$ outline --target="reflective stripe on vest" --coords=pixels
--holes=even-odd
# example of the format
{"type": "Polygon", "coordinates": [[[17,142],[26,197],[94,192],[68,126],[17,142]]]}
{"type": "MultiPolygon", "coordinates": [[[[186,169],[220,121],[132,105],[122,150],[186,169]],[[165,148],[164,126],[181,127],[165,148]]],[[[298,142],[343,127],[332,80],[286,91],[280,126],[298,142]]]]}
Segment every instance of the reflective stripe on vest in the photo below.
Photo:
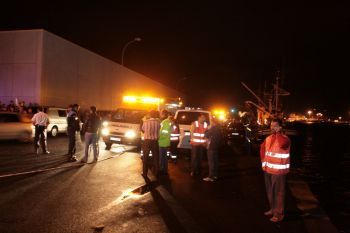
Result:
{"type": "Polygon", "coordinates": [[[280,165],[282,164],[274,164],[267,162],[263,162],[262,165],[262,167],[268,167],[274,169],[280,170],[284,169],[288,169],[290,166],[290,164],[280,165]]]}
{"type": "Polygon", "coordinates": [[[277,153],[266,151],[265,155],[268,156],[276,158],[287,158],[291,155],[288,153],[287,154],[281,153],[277,153]]]}

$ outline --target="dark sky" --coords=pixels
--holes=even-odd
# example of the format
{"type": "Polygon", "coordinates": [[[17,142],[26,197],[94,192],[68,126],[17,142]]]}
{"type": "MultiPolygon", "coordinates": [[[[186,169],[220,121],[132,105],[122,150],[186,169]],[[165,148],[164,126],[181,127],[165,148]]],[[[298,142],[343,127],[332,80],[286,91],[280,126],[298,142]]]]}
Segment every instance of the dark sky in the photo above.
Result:
{"type": "Polygon", "coordinates": [[[125,1],[116,3],[102,3],[102,1],[92,1],[79,4],[65,3],[36,4],[29,0],[27,4],[14,4],[1,8],[0,21],[0,30],[12,29],[43,28],[113,60],[120,62],[122,46],[136,36],[142,37],[143,41],[128,48],[125,60],[125,65],[156,80],[168,85],[176,86],[188,95],[188,102],[193,105],[211,105],[220,103],[232,106],[242,105],[244,100],[252,99],[239,83],[243,81],[256,90],[263,86],[265,81],[270,82],[274,79],[277,70],[281,70],[284,87],[293,94],[284,99],[284,108],[289,111],[304,111],[310,108],[326,109],[331,112],[338,114],[347,112],[350,108],[349,80],[350,74],[350,4],[339,3],[300,5],[258,5],[251,2],[249,6],[238,5],[229,1],[214,1],[210,4],[203,1],[184,3],[177,1],[171,3],[151,1],[125,1]],[[179,81],[186,76],[187,80],[179,81]]]}

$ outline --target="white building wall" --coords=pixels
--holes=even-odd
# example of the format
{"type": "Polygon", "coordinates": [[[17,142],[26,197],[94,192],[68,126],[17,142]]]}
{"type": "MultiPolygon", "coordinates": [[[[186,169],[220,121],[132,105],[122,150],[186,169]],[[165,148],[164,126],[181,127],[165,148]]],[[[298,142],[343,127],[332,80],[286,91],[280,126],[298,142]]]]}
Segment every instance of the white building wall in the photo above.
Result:
{"type": "Polygon", "coordinates": [[[38,78],[41,72],[41,58],[42,30],[25,30],[21,31],[12,31],[0,32],[0,101],[7,103],[12,100],[18,99],[19,100],[23,100],[27,103],[32,102],[32,103],[40,101],[40,81],[38,78]]]}
{"type": "Polygon", "coordinates": [[[0,100],[7,102],[16,98],[28,102],[36,102],[44,105],[64,107],[72,103],[78,103],[84,108],[95,105],[100,109],[114,109],[120,105],[123,94],[148,95],[167,97],[177,97],[181,94],[145,76],[128,69],[114,62],[44,30],[25,30],[23,31],[14,31],[0,32],[0,100]]]}
{"type": "Polygon", "coordinates": [[[179,93],[145,76],[128,69],[114,62],[59,37],[51,33],[44,31],[43,44],[43,66],[42,89],[42,103],[60,106],[65,106],[70,103],[78,103],[84,108],[94,104],[100,109],[114,109],[120,105],[123,94],[130,94],[142,95],[150,94],[155,96],[178,97],[179,93]]]}

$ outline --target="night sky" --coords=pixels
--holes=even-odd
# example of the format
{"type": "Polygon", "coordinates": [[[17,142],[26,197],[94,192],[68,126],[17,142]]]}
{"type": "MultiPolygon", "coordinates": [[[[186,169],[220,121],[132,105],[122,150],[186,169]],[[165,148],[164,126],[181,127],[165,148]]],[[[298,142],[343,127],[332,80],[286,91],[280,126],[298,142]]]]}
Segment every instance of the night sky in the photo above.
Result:
{"type": "Polygon", "coordinates": [[[214,1],[210,4],[202,1],[186,3],[176,1],[172,3],[149,1],[126,1],[108,4],[97,1],[85,2],[80,4],[64,3],[36,4],[29,0],[27,5],[14,3],[10,6],[1,6],[0,30],[43,28],[110,59],[120,62],[121,50],[125,43],[138,35],[143,41],[128,48],[125,59],[126,66],[170,86],[176,87],[187,94],[189,105],[208,106],[219,104],[230,106],[238,106],[243,105],[244,100],[253,99],[239,83],[243,81],[256,90],[262,89],[265,81],[271,83],[277,70],[281,71],[284,88],[293,94],[283,99],[284,110],[304,112],[310,108],[325,109],[334,114],[346,114],[350,109],[349,79],[350,70],[350,5],[345,3],[334,3],[330,0],[328,5],[313,4],[307,5],[263,5],[251,3],[247,6],[238,5],[228,1],[214,1]]]}

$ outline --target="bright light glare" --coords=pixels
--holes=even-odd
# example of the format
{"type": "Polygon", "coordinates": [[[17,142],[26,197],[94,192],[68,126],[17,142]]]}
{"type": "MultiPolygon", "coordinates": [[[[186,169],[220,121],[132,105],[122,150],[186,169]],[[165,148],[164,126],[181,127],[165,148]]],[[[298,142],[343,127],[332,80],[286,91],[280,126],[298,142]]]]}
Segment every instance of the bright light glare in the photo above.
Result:
{"type": "Polygon", "coordinates": [[[135,132],[130,130],[131,131],[127,131],[125,134],[125,137],[130,138],[135,138],[136,137],[136,133],[135,132]]]}
{"type": "Polygon", "coordinates": [[[109,134],[109,129],[107,128],[103,128],[101,133],[102,133],[103,136],[108,136],[109,134]]]}
{"type": "Polygon", "coordinates": [[[147,97],[129,96],[124,96],[123,99],[124,102],[131,103],[151,104],[157,104],[165,102],[163,98],[147,97]]]}
{"type": "Polygon", "coordinates": [[[104,126],[102,127],[107,127],[108,126],[108,122],[106,121],[104,121],[102,125],[104,126]]]}

